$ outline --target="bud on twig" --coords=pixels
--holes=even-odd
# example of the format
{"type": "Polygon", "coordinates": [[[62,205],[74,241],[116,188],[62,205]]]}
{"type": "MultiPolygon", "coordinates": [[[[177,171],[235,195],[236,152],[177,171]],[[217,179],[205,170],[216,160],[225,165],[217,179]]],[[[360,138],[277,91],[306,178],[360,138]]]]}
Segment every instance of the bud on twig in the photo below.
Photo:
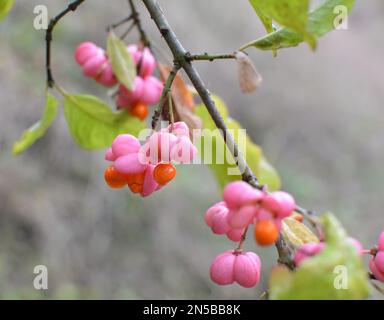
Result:
{"type": "Polygon", "coordinates": [[[243,93],[250,93],[255,91],[260,85],[262,81],[262,77],[248,56],[243,52],[239,51],[235,53],[235,57],[238,64],[238,72],[240,88],[243,93]]]}

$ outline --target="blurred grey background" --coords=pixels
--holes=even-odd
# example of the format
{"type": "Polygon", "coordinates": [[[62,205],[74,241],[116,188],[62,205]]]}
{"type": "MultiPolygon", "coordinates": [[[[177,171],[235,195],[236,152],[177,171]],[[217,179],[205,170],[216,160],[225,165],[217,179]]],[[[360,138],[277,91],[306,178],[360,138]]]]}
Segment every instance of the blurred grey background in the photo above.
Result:
{"type": "MultiPolygon", "coordinates": [[[[62,110],[47,135],[21,156],[10,156],[11,145],[23,131],[38,119],[43,112],[45,80],[44,65],[44,32],[33,30],[33,7],[39,4],[47,4],[51,17],[62,10],[68,1],[46,0],[17,1],[10,15],[0,26],[0,298],[105,298],[109,299],[150,298],[245,298],[257,298],[266,286],[270,266],[277,262],[274,247],[261,249],[250,238],[246,247],[260,254],[263,262],[262,283],[252,290],[235,286],[219,287],[210,282],[208,270],[211,260],[217,254],[234,246],[224,238],[213,235],[203,222],[203,214],[208,207],[221,198],[210,168],[203,166],[186,166],[178,168],[178,178],[163,190],[144,200],[131,195],[127,190],[109,190],[103,180],[103,151],[95,152],[80,150],[70,137],[62,110]],[[44,291],[33,290],[33,267],[39,264],[47,265],[49,272],[49,289],[44,291]]],[[[349,30],[332,32],[321,40],[315,54],[306,46],[280,51],[278,57],[251,48],[247,51],[264,78],[263,87],[254,95],[242,95],[238,87],[235,62],[199,62],[197,67],[211,91],[219,94],[227,103],[233,117],[241,122],[255,141],[262,146],[268,158],[279,170],[286,190],[292,192],[303,206],[321,211],[330,210],[336,213],[349,232],[369,247],[376,243],[379,231],[383,229],[384,145],[384,42],[382,38],[384,5],[382,0],[358,1],[349,19],[349,30]]],[[[162,0],[162,4],[171,24],[187,49],[194,53],[230,53],[242,44],[265,34],[248,1],[214,0],[162,0]]],[[[92,0],[82,5],[77,12],[66,17],[54,33],[53,66],[55,80],[70,92],[93,93],[108,101],[107,92],[91,80],[83,77],[73,58],[74,49],[80,42],[88,40],[104,46],[106,39],[105,26],[127,16],[130,12],[125,0],[92,0]]],[[[144,26],[151,38],[169,57],[169,53],[144,8],[139,6],[144,26]]],[[[136,43],[138,36],[132,32],[127,41],[136,43]]]]}

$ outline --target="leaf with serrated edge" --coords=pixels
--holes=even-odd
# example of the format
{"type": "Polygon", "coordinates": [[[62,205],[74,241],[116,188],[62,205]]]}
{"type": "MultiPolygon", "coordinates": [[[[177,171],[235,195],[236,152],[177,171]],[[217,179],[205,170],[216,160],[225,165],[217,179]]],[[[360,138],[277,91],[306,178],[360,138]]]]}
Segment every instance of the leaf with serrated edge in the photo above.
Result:
{"type": "Polygon", "coordinates": [[[19,140],[14,143],[12,151],[13,155],[16,155],[22,153],[32,145],[33,145],[35,141],[43,137],[47,129],[49,128],[56,117],[57,113],[58,102],[56,98],[47,91],[46,94],[46,101],[44,113],[41,119],[33,125],[23,133],[19,140]]]}
{"type": "Polygon", "coordinates": [[[112,112],[108,106],[102,101],[96,97],[90,95],[66,94],[64,102],[64,109],[65,115],[71,134],[76,142],[83,148],[88,149],[98,149],[110,146],[113,140],[118,134],[127,133],[137,136],[141,130],[145,128],[145,124],[138,119],[129,115],[125,109],[118,112],[112,112]]]}
{"type": "MultiPolygon", "coordinates": [[[[345,6],[350,12],[356,0],[326,0],[323,4],[309,14],[308,17],[307,31],[317,37],[320,37],[333,30],[334,30],[334,20],[336,16],[334,12],[334,8],[339,5],[345,6]]],[[[282,28],[274,32],[268,34],[256,40],[250,42],[242,46],[239,50],[243,50],[252,46],[262,50],[275,50],[283,48],[293,47],[298,45],[304,41],[304,36],[301,34],[289,28],[282,28]]]]}
{"type": "Polygon", "coordinates": [[[131,55],[128,51],[126,46],[124,42],[117,37],[113,32],[110,32],[107,43],[107,51],[113,71],[119,82],[123,84],[128,90],[133,90],[133,86],[136,75],[136,66],[133,59],[131,55]]]}

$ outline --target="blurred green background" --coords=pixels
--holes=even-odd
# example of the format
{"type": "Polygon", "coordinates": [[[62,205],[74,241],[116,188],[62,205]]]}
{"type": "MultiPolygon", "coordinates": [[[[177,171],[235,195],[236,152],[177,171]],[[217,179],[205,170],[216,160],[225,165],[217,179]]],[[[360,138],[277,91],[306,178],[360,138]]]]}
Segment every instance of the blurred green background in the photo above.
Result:
{"type": "MultiPolygon", "coordinates": [[[[210,282],[208,268],[215,254],[234,247],[226,238],[213,235],[203,222],[204,211],[221,197],[213,176],[208,167],[195,165],[179,167],[177,179],[161,191],[144,200],[132,195],[126,190],[115,191],[108,189],[103,180],[103,171],[106,166],[102,152],[81,151],[70,137],[62,111],[47,135],[21,156],[10,156],[11,147],[22,131],[38,119],[43,111],[45,82],[44,63],[44,32],[33,29],[33,8],[41,3],[47,5],[51,17],[62,10],[68,1],[46,0],[16,1],[15,8],[0,27],[0,298],[75,298],[138,299],[199,298],[218,299],[257,298],[266,287],[270,267],[276,263],[276,253],[273,247],[260,249],[250,238],[246,246],[260,255],[263,263],[262,283],[252,290],[236,286],[219,287],[210,282]],[[38,291],[33,288],[33,267],[40,264],[47,265],[49,274],[48,290],[38,291]]],[[[367,247],[375,245],[379,232],[384,228],[383,209],[384,161],[384,44],[381,33],[384,27],[384,4],[382,0],[358,1],[349,19],[349,30],[334,32],[320,40],[318,50],[313,54],[305,44],[297,48],[280,51],[277,57],[251,48],[247,51],[264,78],[264,84],[256,94],[242,95],[237,83],[235,63],[231,61],[199,62],[197,66],[210,90],[220,95],[227,103],[233,117],[241,122],[255,142],[261,145],[270,161],[277,167],[282,177],[284,189],[292,193],[303,206],[320,211],[328,209],[336,213],[348,231],[367,247]]],[[[263,28],[247,1],[215,0],[206,1],[164,0],[161,5],[184,46],[193,53],[230,53],[244,43],[263,35],[263,28]]],[[[53,65],[55,80],[70,92],[97,94],[113,105],[105,89],[82,75],[73,58],[74,49],[81,41],[93,41],[104,47],[106,39],[105,26],[129,15],[129,9],[125,0],[104,1],[92,0],[82,5],[76,13],[68,15],[54,32],[53,65]]],[[[139,6],[144,26],[153,41],[166,54],[159,57],[165,63],[171,56],[144,8],[139,6]]],[[[138,35],[132,32],[127,42],[138,42],[138,35]]]]}

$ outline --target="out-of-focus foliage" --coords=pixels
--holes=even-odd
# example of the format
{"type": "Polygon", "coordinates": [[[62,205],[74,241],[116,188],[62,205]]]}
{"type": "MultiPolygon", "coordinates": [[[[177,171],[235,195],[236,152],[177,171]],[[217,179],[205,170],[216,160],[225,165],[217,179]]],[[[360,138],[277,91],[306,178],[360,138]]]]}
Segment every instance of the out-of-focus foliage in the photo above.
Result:
{"type": "Polygon", "coordinates": [[[145,128],[145,124],[136,118],[129,115],[125,110],[114,113],[105,103],[95,96],[74,94],[65,94],[64,106],[65,116],[71,133],[76,142],[83,148],[88,149],[98,149],[108,147],[117,135],[123,133],[129,133],[136,136],[141,130],[145,128]]]}
{"type": "MultiPolygon", "coordinates": [[[[196,106],[196,113],[203,121],[203,128],[208,130],[203,131],[200,141],[200,155],[204,163],[207,163],[208,157],[212,157],[210,166],[213,171],[220,186],[222,189],[228,183],[232,181],[241,179],[240,171],[238,170],[230,151],[225,144],[223,137],[217,129],[205,106],[203,104],[196,106]],[[223,160],[223,162],[217,161],[218,158],[223,160]],[[211,148],[205,146],[211,146],[211,148]]],[[[262,184],[266,184],[271,191],[279,188],[281,183],[278,173],[269,163],[266,159],[260,147],[253,143],[249,136],[245,134],[244,130],[238,122],[230,117],[225,103],[216,95],[212,95],[215,104],[238,145],[241,153],[245,156],[248,164],[262,184]]]]}
{"type": "Polygon", "coordinates": [[[369,293],[369,288],[367,270],[365,269],[361,255],[353,244],[349,241],[346,233],[337,219],[331,213],[327,213],[322,216],[322,224],[324,228],[326,243],[325,249],[320,253],[314,257],[306,259],[295,272],[291,272],[285,267],[277,267],[270,273],[270,299],[328,299],[332,300],[337,299],[365,299],[369,293]],[[339,267],[345,268],[344,280],[347,287],[339,287],[338,277],[344,276],[337,271],[339,267]]]}
{"type": "Polygon", "coordinates": [[[9,12],[12,8],[14,3],[14,0],[0,0],[0,20],[4,18],[9,12]]]}
{"type": "Polygon", "coordinates": [[[58,102],[56,98],[51,94],[47,90],[46,95],[46,101],[45,110],[42,119],[37,122],[29,128],[25,130],[19,140],[16,141],[13,146],[12,153],[15,155],[21,153],[27,149],[37,140],[43,136],[48,128],[49,128],[56,117],[58,109],[58,102]]]}
{"type": "Polygon", "coordinates": [[[320,6],[312,12],[303,16],[303,10],[307,1],[295,0],[290,0],[283,1],[279,0],[273,1],[264,1],[266,6],[261,6],[264,2],[255,0],[255,2],[260,2],[256,8],[259,17],[261,13],[280,23],[282,28],[256,40],[250,42],[241,47],[241,50],[252,46],[264,50],[274,50],[296,46],[305,40],[314,48],[316,39],[335,29],[335,23],[340,22],[335,20],[337,16],[334,11],[337,6],[345,6],[349,12],[353,6],[356,0],[327,0],[320,6]],[[303,3],[301,10],[295,10],[297,2],[303,3]],[[293,9],[291,10],[285,10],[285,7],[293,9]],[[283,2],[287,5],[282,7],[283,2]]]}

